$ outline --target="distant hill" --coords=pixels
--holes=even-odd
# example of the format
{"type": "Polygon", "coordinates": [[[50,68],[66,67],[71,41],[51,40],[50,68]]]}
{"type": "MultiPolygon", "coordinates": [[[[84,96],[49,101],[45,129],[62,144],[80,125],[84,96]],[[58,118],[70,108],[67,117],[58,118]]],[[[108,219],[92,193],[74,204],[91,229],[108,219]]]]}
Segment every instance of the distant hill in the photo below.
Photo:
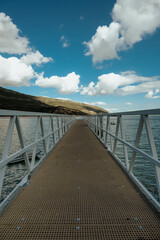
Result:
{"type": "Polygon", "coordinates": [[[25,111],[36,112],[40,112],[51,113],[62,114],[83,115],[91,115],[103,113],[109,112],[104,109],[99,107],[81,103],[65,100],[51,98],[45,97],[38,97],[24,94],[14,91],[0,87],[0,109],[15,110],[25,111]]]}

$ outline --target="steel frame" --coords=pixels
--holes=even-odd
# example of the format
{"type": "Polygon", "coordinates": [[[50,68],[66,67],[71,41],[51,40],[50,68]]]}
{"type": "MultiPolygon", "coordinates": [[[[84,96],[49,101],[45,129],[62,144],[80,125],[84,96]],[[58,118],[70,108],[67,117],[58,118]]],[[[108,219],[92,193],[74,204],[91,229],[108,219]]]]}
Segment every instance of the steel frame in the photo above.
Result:
{"type": "MultiPolygon", "coordinates": [[[[5,140],[4,147],[2,155],[2,159],[0,161],[0,197],[1,197],[4,180],[6,168],[8,163],[17,157],[23,154],[27,170],[27,175],[22,179],[21,183],[17,185],[9,195],[13,195],[19,185],[23,185],[28,180],[28,176],[34,171],[38,164],[40,165],[43,160],[45,159],[48,154],[66,133],[74,122],[77,116],[69,115],[52,114],[42,113],[37,113],[16,111],[0,110],[0,117],[9,117],[9,123],[5,140]],[[25,142],[22,130],[22,126],[20,120],[21,116],[26,117],[36,117],[37,119],[34,142],[30,144],[26,145],[25,142]],[[15,127],[16,127],[21,149],[9,156],[9,152],[12,139],[13,132],[15,127]],[[44,155],[37,164],[35,162],[37,145],[41,142],[43,142],[44,151],[45,153],[44,155]],[[49,118],[48,130],[45,134],[43,119],[45,117],[49,118]],[[27,151],[32,150],[32,157],[31,162],[29,161],[27,151]],[[53,144],[49,149],[50,143],[50,135],[53,139],[53,144]],[[56,141],[56,135],[58,131],[58,138],[56,141]],[[39,137],[40,130],[42,137],[39,137]],[[54,123],[56,120],[56,129],[54,123]]],[[[8,197],[0,203],[0,208],[3,206],[5,201],[8,197]]]]}
{"type": "Polygon", "coordinates": [[[154,139],[149,118],[150,115],[160,115],[160,109],[153,109],[155,110],[137,111],[131,112],[115,113],[98,115],[90,116],[85,117],[86,122],[95,135],[96,135],[105,146],[110,153],[118,162],[126,172],[129,176],[136,184],[157,209],[160,211],[160,161],[158,158],[154,139]],[[159,202],[136,177],[133,173],[135,163],[136,159],[137,153],[144,158],[150,161],[154,165],[156,182],[159,199],[159,202]],[[125,129],[124,124],[123,117],[128,115],[139,116],[139,124],[138,126],[134,145],[132,145],[126,141],[125,134],[125,129]],[[146,132],[146,137],[148,140],[149,145],[151,154],[150,155],[139,149],[139,144],[143,128],[144,125],[146,132]],[[117,142],[121,142],[123,146],[125,163],[122,162],[115,153],[116,153],[117,142]],[[115,134],[111,133],[110,127],[111,125],[111,118],[113,117],[117,119],[115,130],[115,134]],[[132,151],[132,157],[129,163],[128,150],[129,147],[132,151]],[[120,130],[122,137],[118,136],[119,130],[120,130]],[[105,128],[104,126],[104,116],[106,121],[105,128]],[[111,147],[109,147],[109,140],[110,142],[111,147]],[[103,134],[99,134],[102,130],[103,134]],[[99,124],[101,119],[102,124],[99,124]]]}

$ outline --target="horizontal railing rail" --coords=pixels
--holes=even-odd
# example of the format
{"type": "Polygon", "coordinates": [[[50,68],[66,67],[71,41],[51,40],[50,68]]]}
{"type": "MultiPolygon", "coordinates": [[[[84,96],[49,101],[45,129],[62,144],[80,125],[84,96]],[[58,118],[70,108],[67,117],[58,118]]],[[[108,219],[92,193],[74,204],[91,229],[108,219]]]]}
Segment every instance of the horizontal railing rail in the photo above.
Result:
{"type": "Polygon", "coordinates": [[[47,156],[57,143],[66,133],[74,122],[77,116],[70,115],[54,114],[29,112],[15,111],[4,110],[0,110],[0,119],[3,123],[7,120],[9,121],[3,146],[1,153],[0,168],[0,200],[1,198],[0,209],[8,198],[7,196],[5,199],[2,196],[2,192],[4,185],[6,170],[9,163],[14,160],[19,156],[23,156],[26,167],[27,172],[26,176],[22,179],[20,183],[15,186],[13,190],[9,193],[9,197],[14,194],[18,186],[25,184],[28,180],[28,177],[47,156]],[[27,116],[29,120],[29,118],[33,118],[34,121],[36,121],[35,126],[33,129],[34,135],[34,141],[30,142],[26,144],[23,131],[23,124],[21,123],[21,119],[27,119],[27,116]],[[10,154],[10,149],[13,139],[13,135],[15,135],[15,128],[17,132],[17,137],[19,141],[20,145],[20,149],[15,151],[10,154]],[[37,164],[36,162],[36,156],[37,148],[40,143],[43,147],[43,154],[37,164]],[[31,158],[29,161],[28,152],[29,150],[32,154],[31,158]],[[46,124],[44,124],[44,120],[47,120],[46,124]]]}
{"type": "MultiPolygon", "coordinates": [[[[105,146],[110,153],[118,162],[130,177],[153,204],[160,212],[160,160],[158,159],[158,155],[160,158],[160,138],[156,141],[159,141],[157,145],[158,146],[159,154],[157,152],[155,141],[153,134],[153,128],[157,136],[160,136],[160,109],[152,109],[154,110],[135,111],[131,112],[113,113],[101,114],[92,116],[88,116],[84,117],[89,127],[105,146]],[[139,177],[138,174],[143,176],[146,166],[151,168],[147,170],[148,178],[155,178],[154,191],[151,191],[150,187],[147,187],[142,177],[139,177]],[[134,139],[127,135],[129,140],[126,139],[126,132],[128,135],[128,132],[133,133],[134,139]],[[151,126],[151,121],[156,121],[156,127],[151,126]],[[142,149],[143,141],[145,142],[144,147],[146,149],[142,149]],[[138,169],[139,173],[136,173],[136,169],[138,169]],[[152,170],[152,165],[153,167],[153,173],[152,170]],[[147,163],[145,162],[147,159],[147,163]]],[[[154,185],[151,182],[147,184],[154,185]]]]}

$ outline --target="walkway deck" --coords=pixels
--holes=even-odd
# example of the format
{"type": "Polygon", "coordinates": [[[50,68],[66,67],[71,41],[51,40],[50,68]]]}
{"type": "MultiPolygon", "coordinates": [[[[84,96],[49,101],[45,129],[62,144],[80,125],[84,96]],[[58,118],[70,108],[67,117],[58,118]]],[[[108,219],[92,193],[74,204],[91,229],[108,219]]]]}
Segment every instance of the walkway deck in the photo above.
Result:
{"type": "Polygon", "coordinates": [[[160,222],[158,217],[131,184],[128,179],[120,168],[110,156],[105,149],[89,129],[83,121],[77,121],[66,135],[56,147],[41,167],[33,177],[31,183],[26,187],[22,191],[0,219],[0,239],[5,240],[25,240],[39,239],[71,240],[84,239],[88,240],[121,239],[125,240],[136,239],[160,239],[160,222]]]}

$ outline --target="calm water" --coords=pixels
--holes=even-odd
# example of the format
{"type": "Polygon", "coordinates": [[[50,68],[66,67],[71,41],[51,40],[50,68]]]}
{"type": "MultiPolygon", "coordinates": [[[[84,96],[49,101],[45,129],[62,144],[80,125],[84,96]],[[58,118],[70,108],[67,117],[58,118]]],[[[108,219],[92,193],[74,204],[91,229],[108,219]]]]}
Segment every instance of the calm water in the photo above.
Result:
{"type": "MultiPolygon", "coordinates": [[[[141,156],[137,155],[137,156],[133,173],[158,200],[158,195],[157,191],[154,166],[148,161],[142,158],[141,156]]],[[[2,193],[2,201],[6,197],[17,184],[17,183],[21,181],[23,177],[27,174],[26,168],[24,163],[20,163],[16,164],[12,164],[7,166],[3,188],[2,193]]],[[[24,137],[26,145],[34,141],[35,136],[36,122],[36,118],[28,117],[30,118],[20,118],[24,137]]],[[[124,117],[124,123],[126,134],[126,139],[129,143],[134,144],[134,140],[135,140],[139,119],[138,117],[124,117]]],[[[159,159],[160,159],[160,117],[151,117],[150,120],[152,128],[156,146],[159,159]]],[[[0,118],[0,133],[1,131],[0,140],[0,158],[1,160],[4,144],[5,138],[9,122],[9,118],[0,118]]],[[[20,149],[20,146],[16,130],[15,128],[13,135],[10,150],[10,155],[20,149]]],[[[150,154],[149,146],[146,135],[145,129],[144,129],[141,137],[140,144],[139,148],[149,154],[150,154]]],[[[124,158],[123,145],[119,143],[117,144],[116,155],[122,160],[120,161],[124,162],[124,158]]],[[[46,135],[48,131],[49,118],[43,118],[44,126],[46,135]]],[[[44,155],[43,144],[42,142],[37,146],[37,150],[40,150],[41,152],[39,156],[40,158],[44,155]]],[[[111,132],[115,133],[116,125],[111,125],[111,132]]],[[[132,155],[132,151],[128,148],[129,160],[130,161],[132,155]]],[[[50,147],[52,146],[53,142],[52,136],[50,139],[50,147]]],[[[112,118],[112,121],[116,122],[116,118],[112,118]]],[[[120,131],[118,136],[121,136],[120,131]]],[[[111,147],[110,143],[107,144],[111,147]]],[[[39,159],[36,160],[38,163],[39,159]]],[[[38,134],[41,136],[41,133],[38,134]]]]}

